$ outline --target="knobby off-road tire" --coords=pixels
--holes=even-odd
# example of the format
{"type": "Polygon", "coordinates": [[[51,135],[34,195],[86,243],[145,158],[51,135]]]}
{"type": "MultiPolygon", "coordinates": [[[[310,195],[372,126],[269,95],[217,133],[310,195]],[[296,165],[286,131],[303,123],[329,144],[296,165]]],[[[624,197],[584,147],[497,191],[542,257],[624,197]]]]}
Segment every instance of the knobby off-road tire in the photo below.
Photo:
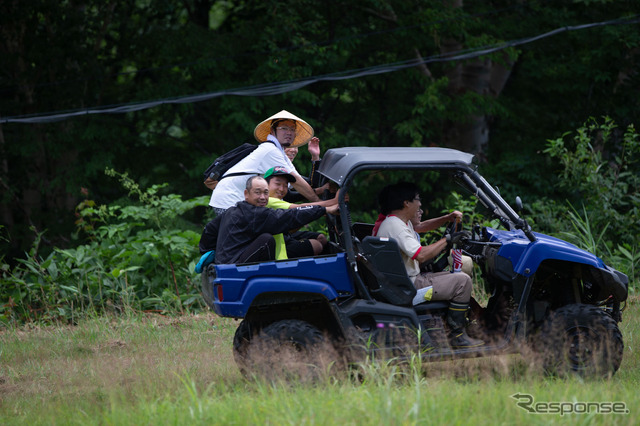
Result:
{"type": "Polygon", "coordinates": [[[251,331],[246,324],[241,323],[234,339],[234,356],[241,370],[245,375],[252,376],[268,380],[282,380],[300,382],[311,382],[327,375],[338,358],[337,353],[324,334],[316,327],[304,321],[289,319],[275,322],[265,327],[256,335],[251,336],[251,331]]]}
{"type": "Polygon", "coordinates": [[[249,375],[247,356],[249,345],[254,333],[251,329],[250,324],[243,320],[239,325],[235,332],[233,342],[233,355],[236,363],[242,374],[245,376],[249,375]]]}
{"type": "Polygon", "coordinates": [[[214,278],[216,273],[214,265],[208,265],[205,269],[201,274],[201,290],[202,296],[207,306],[213,311],[214,305],[214,298],[213,287],[211,283],[214,278]]]}
{"type": "Polygon", "coordinates": [[[536,351],[542,358],[544,370],[548,373],[560,376],[575,374],[588,378],[603,377],[611,377],[618,369],[622,360],[624,344],[621,333],[615,320],[601,308],[592,305],[578,304],[573,304],[561,308],[552,313],[542,326],[541,333],[537,343],[536,351]]]}

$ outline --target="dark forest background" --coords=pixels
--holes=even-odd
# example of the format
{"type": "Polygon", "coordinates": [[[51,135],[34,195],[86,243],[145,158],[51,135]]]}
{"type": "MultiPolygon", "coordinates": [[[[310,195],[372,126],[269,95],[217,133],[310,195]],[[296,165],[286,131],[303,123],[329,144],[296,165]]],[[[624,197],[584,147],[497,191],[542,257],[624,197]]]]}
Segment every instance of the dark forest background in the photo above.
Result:
{"type": "MultiPolygon", "coordinates": [[[[547,141],[559,138],[593,118],[609,117],[617,126],[612,135],[613,147],[640,114],[640,2],[595,0],[569,1],[476,0],[410,1],[349,0],[245,1],[186,0],[86,1],[4,0],[0,1],[0,199],[1,249],[6,261],[23,255],[38,237],[41,251],[78,245],[75,235],[77,206],[88,199],[105,205],[124,196],[118,181],[105,175],[107,166],[146,186],[168,183],[164,191],[188,199],[210,193],[201,183],[201,173],[216,156],[252,138],[254,125],[283,108],[307,120],[314,127],[324,149],[341,146],[444,146],[476,153],[483,171],[510,201],[517,193],[530,202],[541,198],[579,204],[582,195],[573,188],[557,186],[562,158],[543,154],[547,141]],[[42,114],[134,104],[230,90],[244,88],[246,96],[219,96],[199,102],[171,103],[119,114],[88,114],[47,122],[42,114]],[[265,96],[256,90],[322,76],[333,77],[281,94],[265,96]],[[376,69],[389,69],[413,60],[417,63],[392,72],[368,73],[376,69]],[[508,46],[484,56],[472,57],[480,48],[508,46]],[[520,41],[558,29],[558,34],[525,43],[520,41]],[[362,70],[361,77],[340,79],[355,70],[362,70]],[[18,122],[28,116],[44,122],[18,122]],[[622,20],[592,27],[585,24],[622,20]],[[463,59],[449,60],[459,54],[471,54],[463,59]]],[[[200,207],[188,219],[198,227],[205,221],[205,207],[200,207]]],[[[298,162],[304,174],[308,155],[303,147],[298,162]]]]}

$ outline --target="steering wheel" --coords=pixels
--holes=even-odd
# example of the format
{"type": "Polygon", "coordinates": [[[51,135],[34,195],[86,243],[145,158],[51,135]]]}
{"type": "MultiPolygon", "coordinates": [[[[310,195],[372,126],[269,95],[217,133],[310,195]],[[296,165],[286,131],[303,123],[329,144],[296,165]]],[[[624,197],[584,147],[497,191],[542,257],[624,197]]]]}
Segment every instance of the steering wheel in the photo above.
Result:
{"type": "Polygon", "coordinates": [[[463,223],[454,221],[455,222],[450,222],[447,226],[441,238],[446,238],[446,236],[451,234],[455,232],[458,232],[462,230],[462,224],[463,223]]]}
{"type": "MultiPolygon", "coordinates": [[[[431,271],[436,272],[442,271],[448,265],[448,261],[449,251],[450,247],[448,245],[442,252],[437,255],[430,261],[424,262],[426,263],[422,265],[430,265],[431,271]]],[[[441,238],[446,238],[446,236],[453,233],[462,230],[462,222],[450,222],[443,233],[441,238]]]]}

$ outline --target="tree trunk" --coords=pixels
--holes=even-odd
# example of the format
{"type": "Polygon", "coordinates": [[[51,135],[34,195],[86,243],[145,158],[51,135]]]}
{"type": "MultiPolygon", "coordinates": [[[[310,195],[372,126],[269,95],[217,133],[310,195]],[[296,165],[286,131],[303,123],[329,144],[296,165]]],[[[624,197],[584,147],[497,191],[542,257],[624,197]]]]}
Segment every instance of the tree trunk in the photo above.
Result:
{"type": "MultiPolygon", "coordinates": [[[[448,92],[451,97],[458,97],[472,91],[482,96],[489,96],[496,98],[502,91],[505,86],[515,62],[509,58],[508,54],[504,53],[502,58],[506,66],[496,62],[485,56],[466,62],[456,62],[454,67],[446,74],[449,80],[448,92]]],[[[475,154],[482,158],[489,144],[489,127],[490,117],[485,114],[474,114],[467,117],[448,123],[444,133],[446,146],[475,154]]],[[[441,54],[451,54],[461,51],[464,47],[458,39],[443,39],[441,46],[441,54]]],[[[449,1],[449,6],[456,8],[463,8],[463,0],[449,1]]]]}
{"type": "MultiPolygon", "coordinates": [[[[8,178],[9,168],[7,159],[8,155],[6,155],[4,134],[2,125],[0,123],[0,185],[6,193],[2,198],[7,198],[11,197],[11,190],[10,183],[8,178]]],[[[13,205],[12,200],[8,199],[3,199],[0,205],[0,219],[2,224],[10,230],[14,224],[14,220],[11,207],[9,206],[13,205]]]]}

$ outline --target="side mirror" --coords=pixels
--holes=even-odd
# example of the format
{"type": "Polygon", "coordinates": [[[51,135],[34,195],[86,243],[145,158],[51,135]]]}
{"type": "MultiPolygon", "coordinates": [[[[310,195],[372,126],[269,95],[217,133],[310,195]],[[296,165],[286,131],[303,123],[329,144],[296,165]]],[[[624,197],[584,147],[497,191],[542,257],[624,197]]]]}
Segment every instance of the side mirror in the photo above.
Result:
{"type": "Polygon", "coordinates": [[[515,204],[516,204],[517,213],[520,213],[523,209],[523,204],[521,198],[518,196],[516,196],[515,204]]]}
{"type": "MultiPolygon", "coordinates": [[[[523,218],[519,218],[516,224],[516,228],[522,230],[531,242],[535,242],[536,238],[529,224],[523,218]]],[[[523,209],[523,204],[521,198],[517,195],[515,201],[518,215],[523,209]]]]}

